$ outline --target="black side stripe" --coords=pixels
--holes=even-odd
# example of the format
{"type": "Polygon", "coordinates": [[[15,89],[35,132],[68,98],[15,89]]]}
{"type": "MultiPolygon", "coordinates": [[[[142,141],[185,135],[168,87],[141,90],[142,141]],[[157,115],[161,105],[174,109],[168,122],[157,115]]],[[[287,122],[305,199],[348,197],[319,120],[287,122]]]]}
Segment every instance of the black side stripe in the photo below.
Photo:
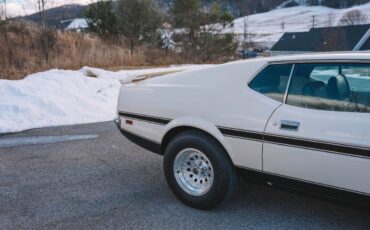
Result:
{"type": "Polygon", "coordinates": [[[218,127],[222,134],[226,136],[238,138],[245,139],[249,139],[258,141],[262,141],[263,139],[263,134],[261,133],[254,132],[242,130],[226,128],[224,127],[218,127]]]}
{"type": "Polygon", "coordinates": [[[130,113],[126,112],[119,112],[120,117],[121,116],[135,119],[149,122],[157,124],[165,125],[171,122],[171,120],[170,119],[162,118],[151,116],[139,114],[130,113]]]}
{"type": "MultiPolygon", "coordinates": [[[[366,148],[357,146],[352,146],[343,144],[335,143],[324,142],[306,139],[302,139],[291,137],[275,135],[267,134],[263,134],[263,133],[244,130],[222,127],[218,127],[222,134],[226,136],[236,138],[247,139],[257,141],[262,141],[282,145],[293,146],[293,147],[310,149],[335,153],[339,154],[348,155],[365,158],[370,158],[370,148],[366,148]]],[[[119,112],[119,115],[122,116],[139,120],[153,123],[163,125],[165,125],[172,121],[170,119],[157,117],[139,114],[124,112],[119,112]]]]}
{"type": "Polygon", "coordinates": [[[346,145],[337,143],[322,142],[313,140],[296,138],[284,136],[265,134],[243,130],[232,129],[223,127],[219,127],[219,129],[223,135],[235,138],[248,139],[256,141],[262,141],[275,144],[291,146],[299,148],[303,148],[316,150],[336,153],[339,154],[348,155],[365,158],[370,158],[370,148],[366,148],[355,146],[346,145]]]}
{"type": "Polygon", "coordinates": [[[288,137],[278,136],[266,134],[263,139],[267,142],[279,144],[283,144],[291,146],[296,146],[296,147],[313,149],[323,151],[330,152],[334,152],[338,153],[347,154],[360,157],[370,157],[370,149],[353,146],[344,145],[336,143],[322,142],[317,141],[300,139],[288,137]]]}

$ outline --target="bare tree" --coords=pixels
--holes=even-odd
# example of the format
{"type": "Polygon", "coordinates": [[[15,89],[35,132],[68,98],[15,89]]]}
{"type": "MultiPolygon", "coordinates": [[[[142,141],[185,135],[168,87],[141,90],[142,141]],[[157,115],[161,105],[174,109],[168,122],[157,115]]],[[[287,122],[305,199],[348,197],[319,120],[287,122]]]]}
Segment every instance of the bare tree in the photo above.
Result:
{"type": "Polygon", "coordinates": [[[8,63],[10,65],[12,65],[13,61],[13,55],[12,51],[9,37],[8,32],[8,24],[7,5],[7,0],[1,0],[0,3],[0,4],[2,7],[0,17],[0,28],[3,33],[7,49],[8,63]]]}
{"type": "Polygon", "coordinates": [[[242,42],[243,52],[244,52],[248,51],[249,47],[248,48],[249,44],[249,31],[248,16],[247,16],[243,18],[243,44],[242,42]]]}
{"type": "Polygon", "coordinates": [[[5,20],[7,15],[6,16],[7,12],[6,13],[7,8],[6,10],[7,4],[7,0],[0,0],[0,21],[5,20]]]}
{"type": "Polygon", "coordinates": [[[328,16],[328,27],[333,27],[334,26],[335,16],[333,13],[330,13],[328,16]]]}
{"type": "Polygon", "coordinates": [[[38,13],[39,13],[41,29],[41,39],[43,50],[44,57],[45,59],[46,65],[48,65],[49,59],[49,45],[47,32],[47,27],[45,19],[45,14],[46,0],[37,0],[38,13]]]}
{"type": "Polygon", "coordinates": [[[364,24],[368,22],[368,17],[365,13],[364,15],[360,10],[352,10],[348,12],[340,19],[339,24],[344,26],[355,25],[364,24]]]}

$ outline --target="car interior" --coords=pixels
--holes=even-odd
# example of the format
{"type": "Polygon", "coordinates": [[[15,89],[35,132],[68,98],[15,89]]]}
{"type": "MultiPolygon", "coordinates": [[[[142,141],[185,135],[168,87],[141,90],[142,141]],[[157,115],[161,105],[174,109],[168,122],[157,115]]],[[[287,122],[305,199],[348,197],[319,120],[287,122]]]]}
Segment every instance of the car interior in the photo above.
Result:
{"type": "MultiPolygon", "coordinates": [[[[327,64],[296,64],[293,76],[289,89],[287,100],[287,104],[305,108],[334,111],[357,112],[370,112],[370,72],[370,65],[360,66],[362,68],[358,69],[349,65],[327,64]],[[360,75],[353,76],[355,71],[362,71],[360,75]]],[[[286,64],[281,65],[271,65],[261,72],[249,85],[253,89],[277,101],[283,102],[286,89],[291,71],[292,65],[286,64]]]]}
{"type": "Polygon", "coordinates": [[[289,91],[287,103],[289,104],[306,108],[326,110],[337,111],[360,112],[370,112],[370,91],[364,92],[356,91],[356,88],[351,88],[346,76],[341,71],[342,67],[338,65],[338,73],[335,75],[335,71],[331,71],[331,74],[323,74],[316,70],[317,66],[309,64],[305,65],[298,65],[295,71],[291,86],[289,91]]]}
{"type": "Polygon", "coordinates": [[[291,71],[292,65],[288,64],[286,65],[270,65],[259,74],[249,85],[249,87],[273,99],[278,101],[283,102],[284,97],[289,78],[290,73],[291,71]]]}

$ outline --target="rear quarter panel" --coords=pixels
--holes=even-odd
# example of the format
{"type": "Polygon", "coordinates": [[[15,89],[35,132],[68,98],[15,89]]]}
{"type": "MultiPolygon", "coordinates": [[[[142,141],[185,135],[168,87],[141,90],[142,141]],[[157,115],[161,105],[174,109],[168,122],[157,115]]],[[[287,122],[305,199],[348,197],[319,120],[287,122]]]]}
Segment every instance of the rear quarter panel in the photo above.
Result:
{"type": "Polygon", "coordinates": [[[172,119],[170,123],[166,125],[154,124],[138,121],[132,126],[125,126],[123,121],[123,128],[160,143],[167,132],[175,127],[184,126],[189,126],[201,129],[215,137],[226,149],[235,165],[262,170],[262,142],[225,137],[219,130],[217,126],[263,132],[267,121],[273,110],[281,104],[261,95],[248,88],[249,81],[267,65],[267,61],[259,60],[254,61],[231,63],[207,69],[179,73],[147,80],[142,82],[129,84],[122,86],[118,104],[118,111],[122,111],[172,119]]]}

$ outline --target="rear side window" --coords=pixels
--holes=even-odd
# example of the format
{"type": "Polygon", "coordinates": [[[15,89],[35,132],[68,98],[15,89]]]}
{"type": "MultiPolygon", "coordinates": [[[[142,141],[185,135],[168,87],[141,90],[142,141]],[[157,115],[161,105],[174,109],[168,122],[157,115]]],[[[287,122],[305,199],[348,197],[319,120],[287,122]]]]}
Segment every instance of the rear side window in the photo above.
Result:
{"type": "Polygon", "coordinates": [[[293,64],[277,64],[275,65],[271,65],[265,68],[262,72],[258,74],[255,78],[249,85],[250,88],[260,93],[277,101],[282,102],[284,101],[284,98],[287,87],[288,82],[292,68],[293,64]]]}
{"type": "Polygon", "coordinates": [[[356,112],[370,112],[370,64],[297,64],[294,71],[288,93],[287,104],[312,109],[335,111],[356,112]]]}

